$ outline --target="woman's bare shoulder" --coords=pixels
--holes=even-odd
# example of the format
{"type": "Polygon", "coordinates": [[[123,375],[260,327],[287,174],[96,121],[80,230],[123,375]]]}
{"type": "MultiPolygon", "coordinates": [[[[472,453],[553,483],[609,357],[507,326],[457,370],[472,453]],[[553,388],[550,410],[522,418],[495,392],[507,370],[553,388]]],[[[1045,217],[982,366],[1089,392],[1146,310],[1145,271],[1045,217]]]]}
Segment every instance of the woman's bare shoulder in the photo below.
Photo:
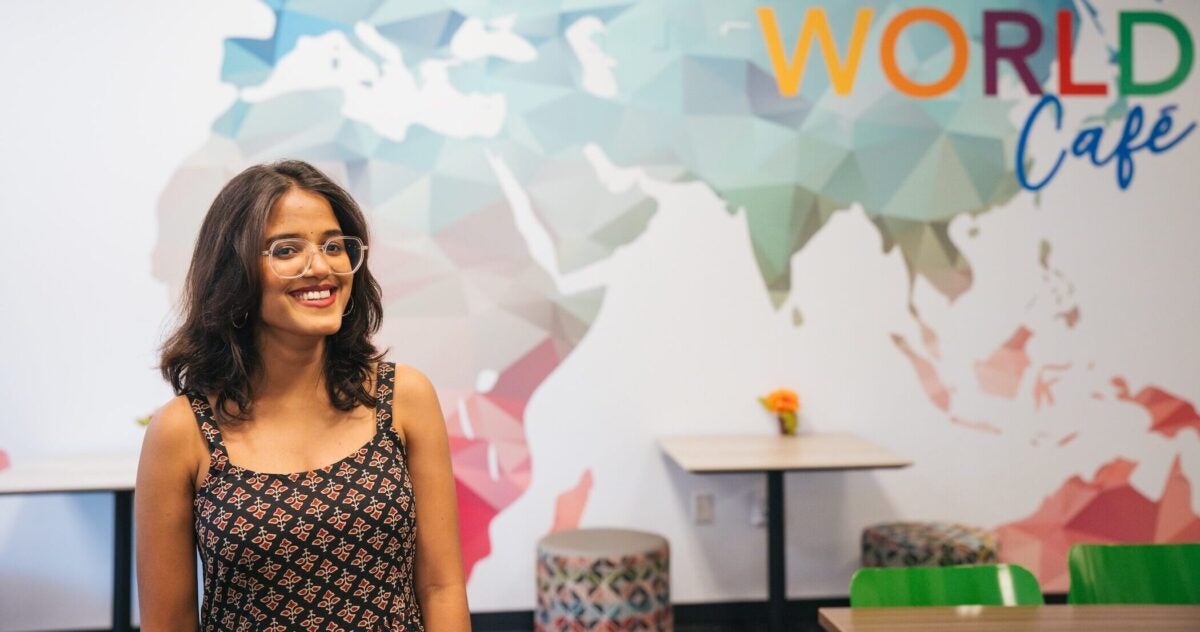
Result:
{"type": "Polygon", "coordinates": [[[195,418],[189,398],[184,395],[179,395],[168,401],[152,414],[146,433],[143,452],[153,450],[161,456],[169,456],[180,458],[206,453],[203,437],[195,418]]]}
{"type": "Polygon", "coordinates": [[[399,363],[394,363],[393,386],[393,395],[396,403],[402,401],[410,405],[424,403],[436,403],[437,399],[435,388],[429,378],[421,371],[410,365],[399,363]]]}
{"type": "Polygon", "coordinates": [[[435,388],[429,378],[421,371],[409,365],[396,363],[393,379],[392,409],[395,428],[404,437],[428,427],[432,424],[444,424],[441,408],[435,388]]]}

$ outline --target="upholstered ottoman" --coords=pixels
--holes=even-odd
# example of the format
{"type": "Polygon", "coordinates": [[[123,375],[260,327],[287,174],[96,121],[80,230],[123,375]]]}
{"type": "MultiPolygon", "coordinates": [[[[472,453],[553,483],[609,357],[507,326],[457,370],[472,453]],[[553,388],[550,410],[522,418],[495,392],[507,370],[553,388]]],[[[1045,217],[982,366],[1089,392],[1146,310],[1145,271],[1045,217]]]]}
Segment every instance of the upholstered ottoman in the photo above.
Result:
{"type": "Polygon", "coordinates": [[[862,531],[862,567],[937,566],[971,564],[988,564],[998,562],[999,541],[996,535],[982,528],[957,523],[943,522],[899,522],[873,525],[862,531]]]}
{"type": "Polygon", "coordinates": [[[538,631],[669,631],[673,629],[673,619],[669,596],[669,545],[663,537],[646,532],[618,529],[581,529],[554,533],[542,538],[538,545],[536,576],[537,600],[533,628],[538,631]]]}

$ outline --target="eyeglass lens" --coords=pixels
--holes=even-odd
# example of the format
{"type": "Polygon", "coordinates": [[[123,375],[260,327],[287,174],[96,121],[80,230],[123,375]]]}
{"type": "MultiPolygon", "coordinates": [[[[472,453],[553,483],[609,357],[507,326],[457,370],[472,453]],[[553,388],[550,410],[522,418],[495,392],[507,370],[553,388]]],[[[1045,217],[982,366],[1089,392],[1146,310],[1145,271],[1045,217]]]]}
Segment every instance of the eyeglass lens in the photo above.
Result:
{"type": "MultiPolygon", "coordinates": [[[[318,247],[304,239],[282,239],[271,244],[269,260],[272,270],[281,278],[294,278],[304,275],[311,266],[313,254],[318,247]]],[[[362,241],[354,237],[335,237],[328,240],[320,249],[328,266],[334,274],[345,275],[355,272],[363,261],[362,241]]]]}

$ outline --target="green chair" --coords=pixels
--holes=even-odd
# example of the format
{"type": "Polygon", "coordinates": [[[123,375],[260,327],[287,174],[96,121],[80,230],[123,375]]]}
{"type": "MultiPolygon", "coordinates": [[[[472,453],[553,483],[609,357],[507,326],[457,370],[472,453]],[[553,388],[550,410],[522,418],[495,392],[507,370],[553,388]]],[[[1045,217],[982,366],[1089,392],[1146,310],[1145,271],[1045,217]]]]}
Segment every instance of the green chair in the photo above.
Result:
{"type": "Polygon", "coordinates": [[[1200,604],[1200,543],[1181,544],[1127,544],[1123,545],[1083,544],[1073,546],[1069,553],[1070,588],[1067,603],[1076,604],[1200,604]]]}
{"type": "Polygon", "coordinates": [[[1009,564],[924,567],[860,568],[852,578],[850,588],[851,607],[882,607],[984,605],[1014,606],[1019,605],[1042,605],[1044,600],[1040,587],[1035,577],[1023,567],[1009,564]]]}

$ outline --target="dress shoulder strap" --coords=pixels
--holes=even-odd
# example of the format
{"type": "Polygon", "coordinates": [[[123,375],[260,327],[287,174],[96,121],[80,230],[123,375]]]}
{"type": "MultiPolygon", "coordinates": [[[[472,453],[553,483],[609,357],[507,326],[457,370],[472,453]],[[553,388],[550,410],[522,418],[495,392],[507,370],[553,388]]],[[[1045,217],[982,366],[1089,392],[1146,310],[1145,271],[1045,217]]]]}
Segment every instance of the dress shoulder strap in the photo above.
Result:
{"type": "Polygon", "coordinates": [[[189,392],[184,394],[187,398],[202,435],[208,445],[210,454],[210,471],[223,472],[229,464],[228,454],[223,443],[222,435],[214,417],[212,409],[206,397],[199,393],[189,392]]]}
{"type": "Polygon", "coordinates": [[[376,408],[377,424],[380,430],[386,430],[391,428],[392,418],[392,406],[395,364],[390,362],[379,361],[377,367],[376,392],[377,401],[376,408]]]}
{"type": "Polygon", "coordinates": [[[393,409],[394,381],[396,369],[394,363],[381,361],[378,365],[377,374],[377,402],[376,407],[377,429],[385,440],[380,444],[389,450],[396,450],[401,461],[407,461],[407,448],[405,439],[394,429],[393,409]]]}

